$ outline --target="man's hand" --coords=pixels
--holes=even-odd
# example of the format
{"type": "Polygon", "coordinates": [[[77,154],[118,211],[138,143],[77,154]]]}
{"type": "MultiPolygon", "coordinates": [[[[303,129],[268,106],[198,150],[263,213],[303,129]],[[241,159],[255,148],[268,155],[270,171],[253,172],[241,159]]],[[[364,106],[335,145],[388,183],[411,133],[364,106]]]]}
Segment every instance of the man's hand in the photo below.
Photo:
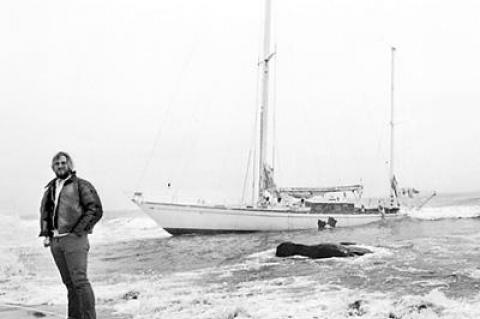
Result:
{"type": "Polygon", "coordinates": [[[43,246],[45,247],[49,247],[50,245],[50,239],[49,237],[45,237],[43,241],[43,246]]]}

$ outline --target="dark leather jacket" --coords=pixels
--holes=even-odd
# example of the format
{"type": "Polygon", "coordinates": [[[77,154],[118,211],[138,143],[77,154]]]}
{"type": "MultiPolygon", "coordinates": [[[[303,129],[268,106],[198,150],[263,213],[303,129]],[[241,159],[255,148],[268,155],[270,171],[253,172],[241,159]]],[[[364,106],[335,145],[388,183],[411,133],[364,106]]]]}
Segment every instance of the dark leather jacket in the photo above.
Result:
{"type": "Polygon", "coordinates": [[[54,228],[58,229],[59,233],[74,233],[80,236],[86,233],[91,233],[94,225],[99,221],[103,213],[102,204],[96,191],[92,184],[85,180],[79,178],[73,173],[70,178],[66,180],[59,195],[57,207],[55,208],[55,178],[46,185],[45,192],[42,199],[40,211],[40,232],[39,236],[51,236],[54,228]]]}

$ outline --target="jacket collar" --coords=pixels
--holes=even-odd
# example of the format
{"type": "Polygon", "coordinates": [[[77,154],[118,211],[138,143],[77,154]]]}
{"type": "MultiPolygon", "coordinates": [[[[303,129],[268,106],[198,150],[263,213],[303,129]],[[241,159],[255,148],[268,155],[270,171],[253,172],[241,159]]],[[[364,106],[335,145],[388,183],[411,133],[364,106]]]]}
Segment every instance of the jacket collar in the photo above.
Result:
{"type": "MultiPolygon", "coordinates": [[[[73,181],[71,182],[75,181],[77,179],[75,170],[74,172],[72,172],[70,176],[66,182],[66,183],[70,183],[68,182],[73,181]]],[[[57,179],[58,178],[54,178],[46,184],[45,188],[50,188],[54,186],[57,179]]]]}

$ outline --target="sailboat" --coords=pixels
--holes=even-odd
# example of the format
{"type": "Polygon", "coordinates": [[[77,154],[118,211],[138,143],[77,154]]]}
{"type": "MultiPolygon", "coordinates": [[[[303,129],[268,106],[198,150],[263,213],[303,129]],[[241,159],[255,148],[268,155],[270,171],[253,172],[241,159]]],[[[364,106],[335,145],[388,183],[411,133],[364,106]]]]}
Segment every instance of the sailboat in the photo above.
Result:
{"type": "Polygon", "coordinates": [[[363,185],[356,185],[325,187],[291,187],[277,188],[274,181],[273,169],[267,162],[267,144],[270,62],[274,55],[271,51],[270,44],[271,18],[271,0],[265,0],[264,36],[263,43],[263,58],[260,64],[262,77],[261,86],[261,102],[259,106],[259,114],[260,118],[258,131],[258,166],[256,186],[253,191],[256,196],[250,205],[218,205],[177,203],[150,201],[144,198],[142,193],[136,192],[131,200],[137,205],[161,227],[172,235],[193,234],[211,234],[237,232],[282,231],[356,226],[370,223],[385,219],[399,218],[400,214],[396,191],[396,179],[393,173],[393,57],[394,49],[392,49],[392,101],[390,180],[391,188],[389,205],[380,205],[375,207],[367,208],[346,200],[338,200],[341,196],[347,193],[351,193],[358,197],[362,195],[363,185]],[[324,198],[332,193],[337,200],[332,201],[324,198]],[[323,198],[323,200],[315,200],[315,198],[323,198]]]}

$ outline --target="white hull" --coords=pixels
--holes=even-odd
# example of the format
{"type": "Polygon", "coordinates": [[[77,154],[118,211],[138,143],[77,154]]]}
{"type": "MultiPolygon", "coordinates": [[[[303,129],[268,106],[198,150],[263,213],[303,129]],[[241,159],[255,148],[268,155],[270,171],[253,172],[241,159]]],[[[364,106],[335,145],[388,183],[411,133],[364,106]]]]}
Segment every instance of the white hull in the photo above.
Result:
{"type": "Polygon", "coordinates": [[[383,218],[390,219],[399,218],[401,214],[387,214],[383,217],[380,213],[376,214],[341,214],[337,213],[325,214],[311,213],[306,209],[275,209],[241,208],[217,206],[174,204],[170,203],[137,202],[135,203],[160,226],[173,235],[180,234],[203,233],[247,232],[268,231],[283,231],[309,229],[318,229],[318,221],[328,222],[329,217],[336,219],[336,227],[348,227],[366,224],[378,221],[383,218]]]}

